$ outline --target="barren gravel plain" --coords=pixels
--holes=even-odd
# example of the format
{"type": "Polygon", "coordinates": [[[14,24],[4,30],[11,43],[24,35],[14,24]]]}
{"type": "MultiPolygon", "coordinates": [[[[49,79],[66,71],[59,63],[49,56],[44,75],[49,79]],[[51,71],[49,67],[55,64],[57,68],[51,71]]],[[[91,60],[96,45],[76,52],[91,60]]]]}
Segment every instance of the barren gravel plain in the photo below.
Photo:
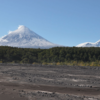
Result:
{"type": "Polygon", "coordinates": [[[62,66],[42,65],[38,65],[20,64],[0,64],[0,100],[100,100],[100,67],[94,67],[70,66],[62,66]]]}

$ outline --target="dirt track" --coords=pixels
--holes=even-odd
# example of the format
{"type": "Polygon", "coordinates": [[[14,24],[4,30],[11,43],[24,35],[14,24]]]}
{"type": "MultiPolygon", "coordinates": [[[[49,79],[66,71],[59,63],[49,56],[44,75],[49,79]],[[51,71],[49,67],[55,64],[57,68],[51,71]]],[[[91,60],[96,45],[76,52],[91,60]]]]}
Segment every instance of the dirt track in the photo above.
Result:
{"type": "Polygon", "coordinates": [[[98,67],[89,67],[67,66],[40,66],[20,65],[2,65],[1,63],[0,68],[0,97],[1,98],[0,100],[72,100],[100,100],[100,68],[98,67]]]}

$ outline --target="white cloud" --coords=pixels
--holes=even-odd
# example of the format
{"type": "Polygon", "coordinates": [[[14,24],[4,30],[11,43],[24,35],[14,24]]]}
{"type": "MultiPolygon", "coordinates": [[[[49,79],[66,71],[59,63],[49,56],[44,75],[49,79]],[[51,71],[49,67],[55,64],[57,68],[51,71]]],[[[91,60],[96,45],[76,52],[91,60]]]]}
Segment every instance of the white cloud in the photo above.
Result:
{"type": "Polygon", "coordinates": [[[9,30],[8,34],[11,34],[13,32],[9,30]]]}
{"type": "Polygon", "coordinates": [[[18,29],[22,28],[23,27],[25,26],[23,25],[19,25],[18,29]]]}

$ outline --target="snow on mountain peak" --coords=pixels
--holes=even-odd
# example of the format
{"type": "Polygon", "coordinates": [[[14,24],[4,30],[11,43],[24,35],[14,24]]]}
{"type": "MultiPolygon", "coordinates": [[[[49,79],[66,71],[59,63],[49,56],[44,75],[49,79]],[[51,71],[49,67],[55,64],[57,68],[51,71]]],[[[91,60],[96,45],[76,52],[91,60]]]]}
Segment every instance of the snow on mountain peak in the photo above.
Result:
{"type": "Polygon", "coordinates": [[[34,32],[30,30],[30,29],[23,25],[20,25],[17,30],[13,31],[9,31],[8,35],[5,36],[0,39],[0,45],[6,46],[4,45],[9,46],[17,47],[32,48],[48,48],[60,46],[61,45],[54,44],[48,41],[34,32]]]}
{"type": "Polygon", "coordinates": [[[82,43],[76,46],[77,47],[100,47],[100,40],[98,40],[98,41],[94,43],[88,42],[82,43]]]}
{"type": "Polygon", "coordinates": [[[18,29],[24,29],[27,28],[23,25],[19,25],[18,29]]]}
{"type": "Polygon", "coordinates": [[[30,29],[23,25],[19,25],[18,29],[15,31],[27,32],[27,33],[32,30],[30,30],[30,29]]]}
{"type": "Polygon", "coordinates": [[[30,33],[31,30],[27,28],[27,27],[23,25],[19,25],[18,29],[14,31],[9,31],[8,35],[9,34],[27,34],[25,33],[30,34],[31,32],[30,33]]]}

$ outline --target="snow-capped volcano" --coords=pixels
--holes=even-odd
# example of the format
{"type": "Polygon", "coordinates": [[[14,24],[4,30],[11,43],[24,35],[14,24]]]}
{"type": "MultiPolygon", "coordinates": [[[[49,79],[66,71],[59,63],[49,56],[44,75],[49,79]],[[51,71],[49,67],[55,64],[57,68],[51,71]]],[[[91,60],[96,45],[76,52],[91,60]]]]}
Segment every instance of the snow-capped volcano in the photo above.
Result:
{"type": "Polygon", "coordinates": [[[54,44],[48,41],[34,32],[32,31],[28,28],[22,25],[20,25],[17,30],[13,31],[11,31],[8,33],[9,34],[5,36],[0,39],[0,45],[5,46],[19,47],[24,48],[48,48],[60,46],[61,45],[54,44]]]}
{"type": "Polygon", "coordinates": [[[89,42],[83,43],[80,44],[75,47],[100,47],[100,40],[94,43],[89,42]]]}

